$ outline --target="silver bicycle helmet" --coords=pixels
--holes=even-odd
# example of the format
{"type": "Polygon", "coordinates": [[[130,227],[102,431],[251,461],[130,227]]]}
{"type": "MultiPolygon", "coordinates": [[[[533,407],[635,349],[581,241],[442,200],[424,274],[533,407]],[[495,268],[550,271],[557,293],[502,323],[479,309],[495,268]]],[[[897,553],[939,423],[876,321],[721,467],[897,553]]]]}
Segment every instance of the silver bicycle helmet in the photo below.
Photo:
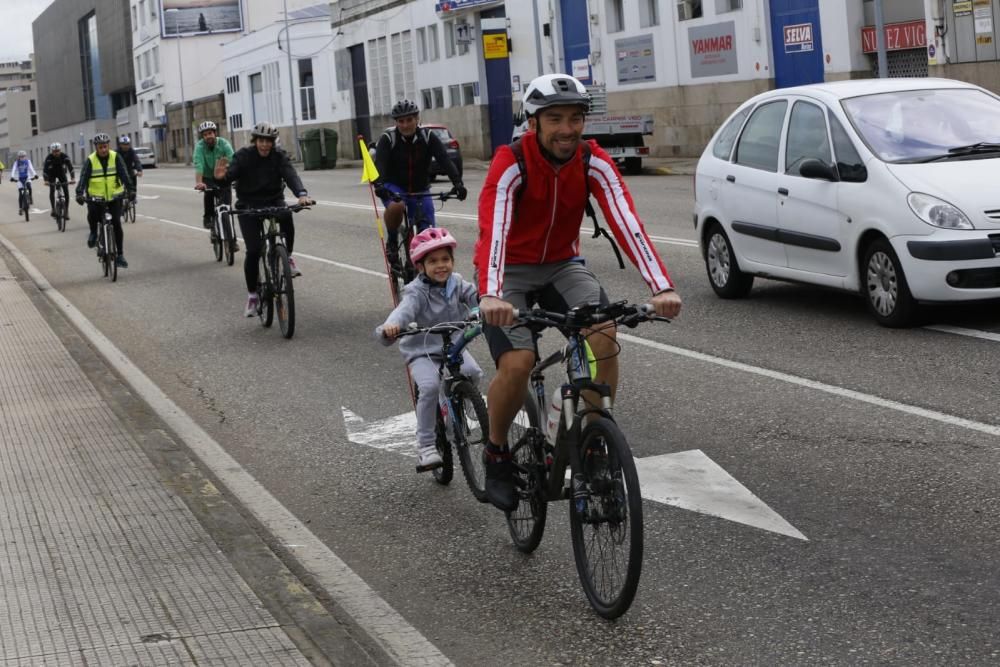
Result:
{"type": "Polygon", "coordinates": [[[540,110],[548,107],[560,105],[576,105],[583,108],[584,113],[589,112],[591,101],[590,95],[586,88],[578,79],[566,74],[548,74],[537,77],[530,82],[525,92],[523,100],[523,107],[527,116],[533,116],[540,110]]]}
{"type": "Polygon", "coordinates": [[[93,137],[92,142],[95,146],[102,144],[110,144],[110,136],[105,133],[98,133],[93,137]]]}
{"type": "Polygon", "coordinates": [[[274,140],[277,139],[279,132],[277,127],[267,122],[260,122],[255,125],[251,132],[251,138],[266,138],[274,140]]]}
{"type": "Polygon", "coordinates": [[[199,125],[198,130],[199,135],[203,134],[206,131],[210,130],[218,132],[218,127],[214,122],[210,121],[204,121],[199,125]]]}
{"type": "Polygon", "coordinates": [[[61,143],[57,142],[55,142],[50,145],[50,151],[61,151],[62,147],[61,143]]]}
{"type": "Polygon", "coordinates": [[[127,145],[131,143],[130,137],[127,135],[123,135],[118,139],[118,143],[121,145],[127,145]]]}

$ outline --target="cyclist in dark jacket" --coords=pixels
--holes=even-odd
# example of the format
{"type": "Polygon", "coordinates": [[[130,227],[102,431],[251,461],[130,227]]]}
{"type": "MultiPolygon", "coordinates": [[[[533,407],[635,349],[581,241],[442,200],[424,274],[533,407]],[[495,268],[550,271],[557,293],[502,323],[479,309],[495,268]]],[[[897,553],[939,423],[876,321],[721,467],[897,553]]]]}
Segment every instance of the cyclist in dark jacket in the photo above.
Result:
{"type": "MultiPolygon", "coordinates": [[[[50,190],[49,194],[50,198],[51,216],[55,218],[55,187],[61,187],[65,199],[69,203],[68,183],[75,182],[75,172],[71,161],[67,155],[62,152],[62,146],[58,141],[50,145],[50,153],[46,158],[43,164],[43,177],[45,185],[49,186],[50,190]]],[[[66,221],[70,219],[68,205],[65,214],[66,221]]]]}
{"type": "MultiPolygon", "coordinates": [[[[237,197],[236,209],[272,207],[285,205],[284,190],[287,184],[302,206],[316,203],[309,196],[287,154],[274,146],[278,135],[278,129],[270,123],[260,122],[251,131],[252,145],[242,148],[235,153],[231,162],[224,157],[220,157],[215,161],[214,180],[228,184],[234,183],[237,197]]],[[[256,314],[257,300],[256,290],[259,270],[259,259],[263,244],[262,220],[258,217],[239,215],[238,218],[245,245],[244,271],[248,293],[245,315],[250,318],[256,314]]],[[[294,244],[294,228],[291,214],[287,213],[279,218],[293,276],[302,275],[292,256],[294,244]]]]}
{"type": "Polygon", "coordinates": [[[137,177],[142,177],[143,170],[141,162],[136,152],[132,149],[130,137],[127,135],[123,135],[118,139],[117,146],[117,153],[122,160],[128,173],[130,187],[129,192],[130,199],[134,200],[136,196],[137,184],[137,177]]]}
{"type": "Polygon", "coordinates": [[[415,103],[405,99],[396,103],[391,111],[396,127],[383,134],[376,145],[375,163],[380,179],[375,183],[376,193],[382,200],[385,210],[384,219],[388,230],[387,253],[390,257],[397,257],[397,231],[403,219],[404,207],[412,220],[415,216],[417,207],[422,207],[427,228],[435,226],[434,206],[431,197],[404,197],[402,202],[393,202],[390,194],[413,193],[423,193],[428,191],[432,156],[445,169],[453,185],[452,191],[460,201],[466,199],[467,191],[456,168],[448,156],[445,146],[435,133],[419,127],[419,109],[415,103]]]}

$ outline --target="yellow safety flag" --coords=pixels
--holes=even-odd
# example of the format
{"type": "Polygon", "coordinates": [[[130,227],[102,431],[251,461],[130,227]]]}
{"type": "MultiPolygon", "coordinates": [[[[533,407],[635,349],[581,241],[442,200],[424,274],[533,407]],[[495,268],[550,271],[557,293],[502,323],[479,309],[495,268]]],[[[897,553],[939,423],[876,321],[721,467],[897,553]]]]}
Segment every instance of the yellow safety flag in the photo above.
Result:
{"type": "Polygon", "coordinates": [[[363,171],[361,183],[373,183],[379,179],[379,173],[372,159],[363,137],[358,136],[363,163],[363,171]]]}

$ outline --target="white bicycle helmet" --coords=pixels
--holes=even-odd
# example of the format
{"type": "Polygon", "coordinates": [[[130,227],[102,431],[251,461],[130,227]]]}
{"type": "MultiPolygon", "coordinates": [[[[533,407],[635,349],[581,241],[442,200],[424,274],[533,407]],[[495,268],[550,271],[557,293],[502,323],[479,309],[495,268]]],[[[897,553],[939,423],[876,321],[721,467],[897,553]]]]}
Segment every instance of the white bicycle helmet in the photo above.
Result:
{"type": "Polygon", "coordinates": [[[529,83],[523,98],[523,107],[527,116],[533,116],[540,110],[548,107],[560,105],[576,105],[583,108],[584,113],[589,112],[591,101],[589,93],[584,85],[577,79],[569,75],[557,73],[539,76],[529,83]]]}
{"type": "Polygon", "coordinates": [[[92,142],[94,146],[105,144],[110,144],[110,136],[105,133],[98,133],[93,137],[92,142]]]}
{"type": "Polygon", "coordinates": [[[260,122],[255,125],[251,132],[251,139],[260,137],[275,140],[277,139],[279,132],[277,127],[267,122],[260,122]]]}
{"type": "Polygon", "coordinates": [[[20,150],[19,152],[18,150],[17,157],[20,158],[25,158],[27,155],[26,151],[22,150],[20,150]]]}
{"type": "Polygon", "coordinates": [[[57,151],[61,151],[62,147],[61,143],[57,142],[55,142],[50,145],[50,151],[52,152],[57,151]]]}
{"type": "Polygon", "coordinates": [[[447,247],[454,249],[457,245],[457,240],[444,228],[439,227],[437,228],[429,228],[417,234],[410,242],[410,255],[411,259],[414,263],[418,262],[431,252],[440,248],[447,247]]]}
{"type": "Polygon", "coordinates": [[[198,130],[198,134],[201,135],[206,131],[210,130],[218,132],[218,127],[214,122],[210,121],[204,121],[199,125],[198,130]]]}

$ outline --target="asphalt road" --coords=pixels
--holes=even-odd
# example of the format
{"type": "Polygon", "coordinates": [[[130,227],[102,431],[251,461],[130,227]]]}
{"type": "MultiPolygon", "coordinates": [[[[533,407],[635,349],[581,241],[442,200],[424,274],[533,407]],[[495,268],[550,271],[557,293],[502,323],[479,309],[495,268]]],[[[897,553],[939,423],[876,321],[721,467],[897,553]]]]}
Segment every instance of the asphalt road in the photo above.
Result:
{"type": "MultiPolygon", "coordinates": [[[[392,606],[458,665],[561,664],[995,664],[1000,654],[997,558],[1000,547],[1000,495],[994,475],[1000,467],[999,311],[996,306],[936,308],[926,322],[960,329],[957,334],[926,327],[890,331],[873,324],[860,298],[816,288],[761,281],[746,301],[721,301],[711,290],[693,237],[691,176],[635,176],[627,181],[686,304],[674,324],[639,327],[625,345],[617,415],[638,458],[699,450],[807,538],[800,539],[666,504],[646,501],[646,559],[638,596],[630,612],[614,624],[591,613],[575,573],[564,505],[552,506],[544,542],[531,557],[512,548],[502,514],[473,500],[459,474],[448,488],[413,472],[413,458],[352,443],[347,439],[342,407],[371,422],[411,410],[399,354],[372,341],[372,330],[391,308],[368,196],[355,171],[305,172],[304,181],[321,205],[296,217],[296,254],[305,275],[296,281],[297,331],[292,342],[242,316],[245,294],[240,266],[216,264],[200,220],[201,204],[187,169],[148,170],[140,187],[139,220],[126,228],[125,253],[131,265],[110,285],[86,245],[83,209],[74,206],[68,232],[60,234],[46,212],[26,223],[15,218],[16,189],[0,184],[0,230],[121,350],[392,606]]],[[[438,220],[459,238],[458,270],[470,278],[477,194],[485,172],[468,170],[469,202],[448,202],[438,220]]],[[[634,267],[620,272],[605,241],[585,239],[584,250],[612,298],[643,299],[647,293],[634,267]]],[[[491,366],[484,344],[473,349],[484,368],[491,366]]]]}

